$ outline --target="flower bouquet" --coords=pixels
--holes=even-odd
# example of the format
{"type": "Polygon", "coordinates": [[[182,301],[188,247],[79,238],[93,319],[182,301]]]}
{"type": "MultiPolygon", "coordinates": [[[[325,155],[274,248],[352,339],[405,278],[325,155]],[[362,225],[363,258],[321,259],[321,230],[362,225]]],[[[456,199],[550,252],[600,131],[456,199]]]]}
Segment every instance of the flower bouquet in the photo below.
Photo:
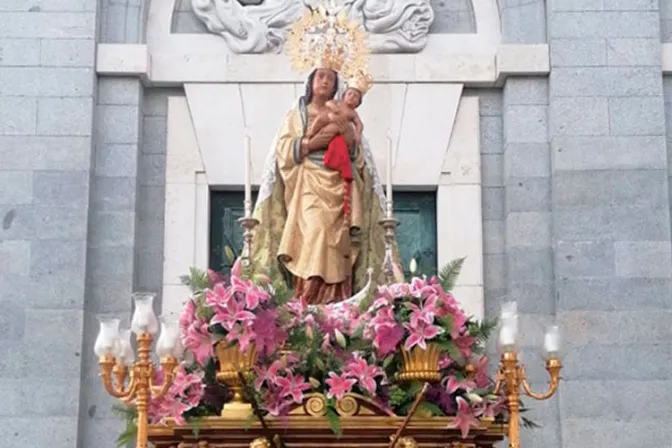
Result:
{"type": "Polygon", "coordinates": [[[197,425],[200,417],[220,415],[227,404],[240,398],[241,386],[267,416],[284,418],[311,399],[319,398],[322,405],[313,415],[326,417],[335,433],[340,433],[340,417],[348,413],[342,404],[348,397],[359,396],[390,414],[402,416],[407,414],[425,381],[432,385],[418,408],[422,416],[453,416],[451,427],[460,428],[463,437],[483,419],[504,420],[506,411],[502,397],[493,395],[493,383],[487,374],[487,360],[483,354],[486,339],[496,324],[489,321],[477,322],[466,315],[450,292],[464,260],[457,260],[448,265],[435,277],[418,276],[405,283],[380,286],[366,302],[358,305],[309,307],[302,298],[295,297],[282,281],[271,282],[273,276],[242,269],[238,261],[227,278],[193,269],[191,275],[181,280],[193,291],[180,317],[183,344],[186,350],[180,378],[163,401],[152,404],[150,419],[155,423],[167,417],[197,425]],[[248,363],[243,366],[237,361],[236,370],[244,370],[245,385],[226,378],[221,350],[232,350],[244,356],[248,363]]]}

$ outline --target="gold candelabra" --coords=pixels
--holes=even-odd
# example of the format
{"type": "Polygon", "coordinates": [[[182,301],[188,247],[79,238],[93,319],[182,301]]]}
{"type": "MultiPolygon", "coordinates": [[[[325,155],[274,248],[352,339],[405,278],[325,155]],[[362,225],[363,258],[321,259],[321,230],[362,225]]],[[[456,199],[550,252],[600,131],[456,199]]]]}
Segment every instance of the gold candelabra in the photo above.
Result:
{"type": "Polygon", "coordinates": [[[160,358],[160,367],[163,373],[163,381],[161,385],[156,384],[156,369],[150,355],[153,335],[158,329],[158,322],[153,310],[154,293],[137,293],[133,295],[135,306],[135,312],[132,319],[131,329],[119,331],[120,319],[100,317],[100,332],[96,340],[94,351],[99,356],[100,374],[104,386],[108,394],[127,404],[134,403],[137,411],[137,448],[148,448],[149,405],[152,398],[157,399],[164,397],[168,392],[176,375],[181,347],[179,339],[179,329],[176,322],[161,318],[161,333],[156,345],[156,351],[160,358]],[[137,361],[131,343],[131,332],[136,333],[137,351],[137,361]]]}
{"type": "Polygon", "coordinates": [[[555,325],[549,328],[544,340],[544,348],[547,354],[546,367],[550,377],[550,388],[544,393],[537,393],[533,392],[527,380],[525,365],[520,362],[515,347],[515,340],[517,336],[517,326],[518,320],[516,304],[512,302],[503,306],[501,321],[502,325],[499,336],[499,343],[502,348],[502,354],[497,373],[494,393],[498,395],[503,388],[509,413],[509,448],[520,448],[520,437],[519,426],[521,385],[525,395],[536,400],[545,400],[553,396],[558,389],[562,364],[558,355],[560,340],[559,327],[555,325]]]}

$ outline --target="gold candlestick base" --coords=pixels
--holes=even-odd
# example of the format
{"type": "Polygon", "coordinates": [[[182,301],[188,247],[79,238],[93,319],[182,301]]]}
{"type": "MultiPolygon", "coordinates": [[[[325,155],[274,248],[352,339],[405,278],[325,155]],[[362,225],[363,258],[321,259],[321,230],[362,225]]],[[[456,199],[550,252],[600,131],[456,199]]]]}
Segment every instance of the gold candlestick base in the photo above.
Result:
{"type": "Polygon", "coordinates": [[[251,404],[242,402],[230,402],[225,404],[223,408],[221,413],[221,417],[229,419],[247,419],[253,416],[254,412],[251,404]]]}
{"type": "Polygon", "coordinates": [[[237,220],[237,221],[243,229],[243,251],[242,258],[244,266],[249,266],[251,261],[250,259],[251,255],[252,236],[252,232],[255,227],[259,224],[259,220],[250,216],[247,212],[245,216],[237,220]]]}
{"type": "Polygon", "coordinates": [[[383,262],[383,271],[387,283],[390,284],[395,282],[394,268],[393,245],[396,239],[396,229],[399,225],[399,221],[391,215],[391,207],[388,207],[388,216],[385,218],[379,221],[379,223],[383,228],[385,232],[384,238],[385,240],[385,256],[383,262]]]}

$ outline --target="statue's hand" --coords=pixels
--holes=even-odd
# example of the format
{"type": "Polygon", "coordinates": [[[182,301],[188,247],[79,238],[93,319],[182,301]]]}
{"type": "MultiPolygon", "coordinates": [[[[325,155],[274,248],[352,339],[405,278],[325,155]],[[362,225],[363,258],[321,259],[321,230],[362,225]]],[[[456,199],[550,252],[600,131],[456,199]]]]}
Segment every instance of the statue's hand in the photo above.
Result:
{"type": "Polygon", "coordinates": [[[338,125],[337,126],[340,131],[341,135],[347,133],[350,127],[349,122],[346,117],[342,115],[338,115],[333,122],[338,125]]]}
{"type": "Polygon", "coordinates": [[[308,149],[312,151],[318,150],[326,147],[334,135],[329,132],[320,131],[314,136],[309,140],[308,149]]]}
{"type": "Polygon", "coordinates": [[[346,142],[349,148],[352,148],[353,144],[356,141],[355,134],[350,126],[346,126],[345,131],[342,135],[343,135],[346,142]]]}

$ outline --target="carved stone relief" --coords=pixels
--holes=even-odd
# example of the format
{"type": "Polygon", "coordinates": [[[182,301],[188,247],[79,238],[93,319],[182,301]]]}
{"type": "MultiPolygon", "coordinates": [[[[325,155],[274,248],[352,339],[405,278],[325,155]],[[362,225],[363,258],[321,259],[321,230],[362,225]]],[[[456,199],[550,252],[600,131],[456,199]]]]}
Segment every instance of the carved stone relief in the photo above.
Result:
{"type": "MultiPolygon", "coordinates": [[[[277,53],[281,51],[286,33],[292,22],[298,18],[306,6],[315,6],[317,0],[265,0],[257,5],[258,1],[220,0],[192,0],[192,7],[195,15],[211,33],[217,34],[224,38],[233,53],[277,53]]],[[[415,53],[421,51],[426,45],[430,27],[435,19],[430,0],[343,0],[343,4],[351,17],[360,21],[369,34],[369,45],[373,53],[415,53]]]]}

